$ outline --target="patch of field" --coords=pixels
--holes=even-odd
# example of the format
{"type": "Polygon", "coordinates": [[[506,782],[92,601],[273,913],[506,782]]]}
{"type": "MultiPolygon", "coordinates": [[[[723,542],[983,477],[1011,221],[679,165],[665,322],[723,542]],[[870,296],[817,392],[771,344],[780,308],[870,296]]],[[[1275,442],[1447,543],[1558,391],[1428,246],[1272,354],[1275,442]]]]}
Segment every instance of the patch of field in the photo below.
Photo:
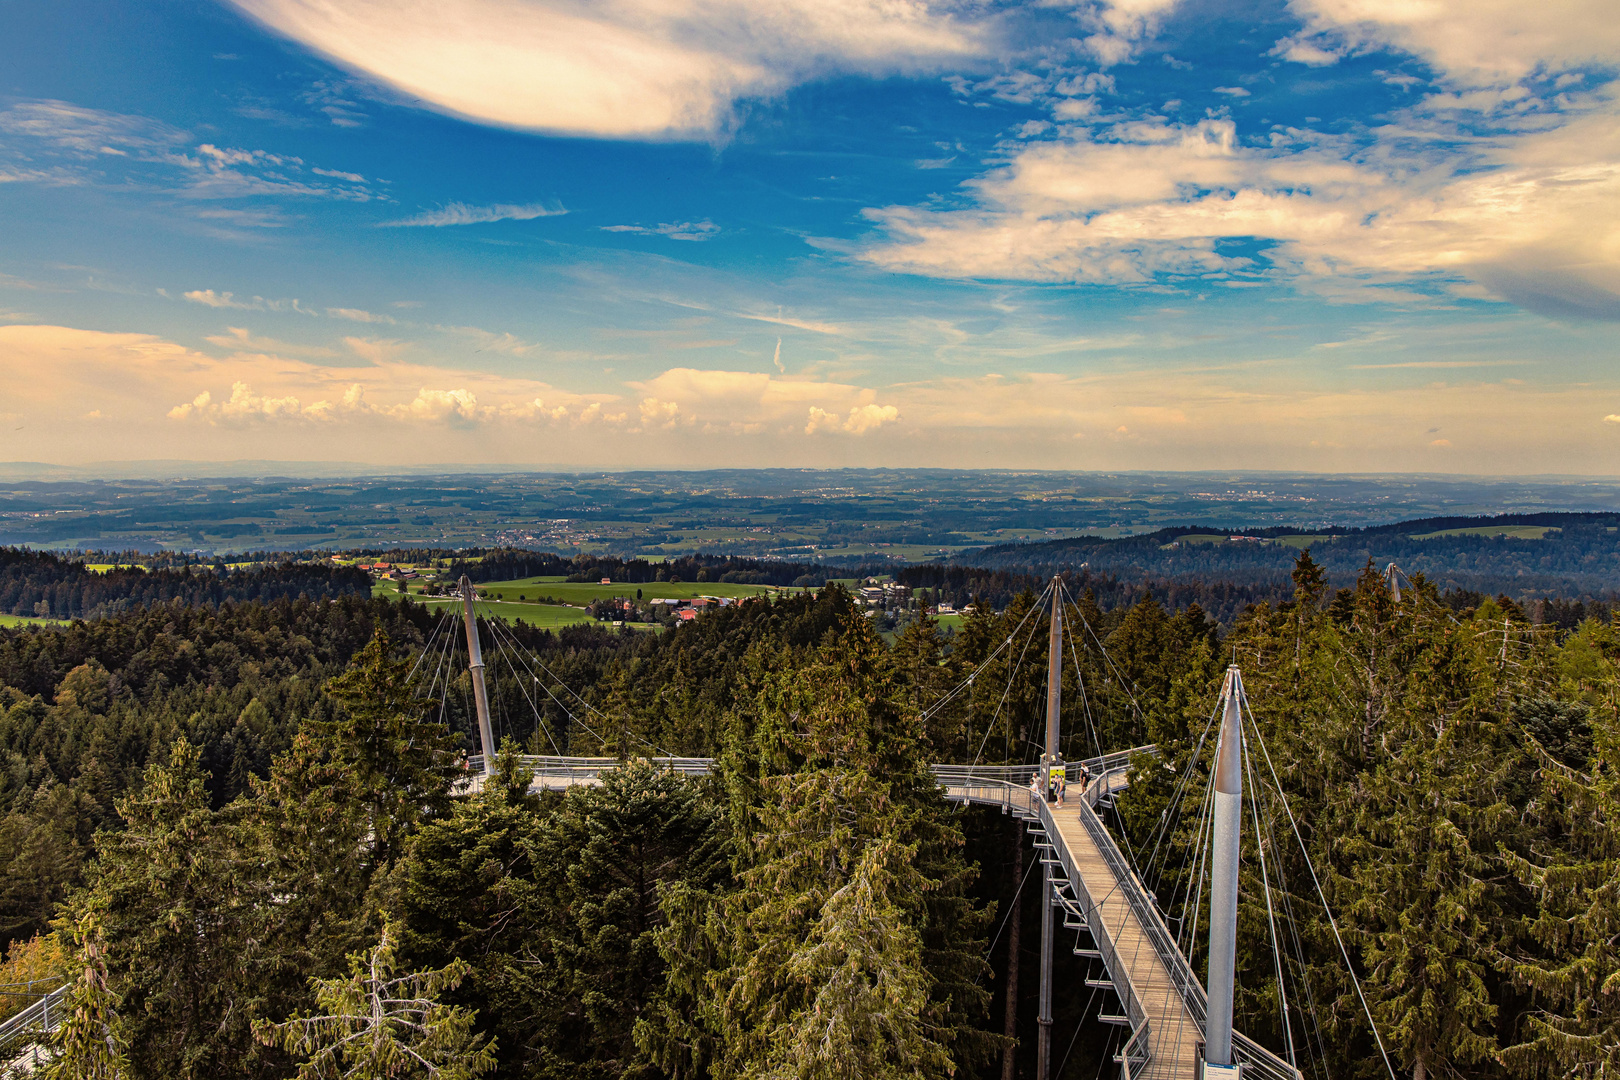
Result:
{"type": "MultiPolygon", "coordinates": [[[[545,629],[556,629],[582,623],[598,622],[582,608],[511,601],[491,602],[475,601],[474,611],[480,617],[515,622],[520,620],[529,625],[545,629]]],[[[412,599],[422,603],[432,609],[447,609],[458,615],[461,610],[461,600],[454,598],[438,598],[413,595],[412,599]]]]}
{"type": "Polygon", "coordinates": [[[598,583],[571,583],[557,577],[538,577],[512,581],[480,583],[478,587],[480,595],[505,600],[532,600],[541,597],[549,597],[567,604],[585,605],[595,600],[610,598],[636,598],[639,590],[642,600],[663,599],[690,599],[700,596],[738,598],[771,594],[784,591],[778,587],[711,582],[679,582],[615,583],[605,586],[598,583]]]}
{"type": "Polygon", "coordinates": [[[1452,529],[1411,536],[1410,539],[1423,540],[1457,536],[1503,537],[1538,540],[1546,538],[1549,533],[1561,532],[1561,528],[1529,525],[1508,525],[1504,526],[1488,526],[1452,529]]]}
{"type": "Polygon", "coordinates": [[[1187,534],[1176,537],[1174,542],[1186,544],[1210,544],[1226,542],[1231,534],[1187,534]]]}
{"type": "Polygon", "coordinates": [[[1273,538],[1274,542],[1279,545],[1296,549],[1303,549],[1318,543],[1330,542],[1336,538],[1331,535],[1292,535],[1273,538]]]}
{"type": "Polygon", "coordinates": [[[35,626],[56,626],[67,625],[69,620],[50,618],[42,618],[35,616],[23,616],[4,614],[0,614],[0,628],[5,628],[35,626]]]}

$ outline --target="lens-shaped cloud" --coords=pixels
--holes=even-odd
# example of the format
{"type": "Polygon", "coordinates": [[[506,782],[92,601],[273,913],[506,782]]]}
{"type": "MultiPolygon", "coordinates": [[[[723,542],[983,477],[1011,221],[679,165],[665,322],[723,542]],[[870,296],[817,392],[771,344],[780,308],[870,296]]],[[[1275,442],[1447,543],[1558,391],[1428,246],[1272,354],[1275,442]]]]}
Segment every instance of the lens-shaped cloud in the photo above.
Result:
{"type": "Polygon", "coordinates": [[[567,0],[232,0],[237,6],[275,30],[436,108],[491,124],[591,136],[639,138],[709,138],[726,129],[736,100],[776,94],[797,82],[829,71],[884,73],[923,69],[979,51],[980,32],[971,20],[955,17],[947,4],[915,0],[626,0],[580,3],[567,0]]]}

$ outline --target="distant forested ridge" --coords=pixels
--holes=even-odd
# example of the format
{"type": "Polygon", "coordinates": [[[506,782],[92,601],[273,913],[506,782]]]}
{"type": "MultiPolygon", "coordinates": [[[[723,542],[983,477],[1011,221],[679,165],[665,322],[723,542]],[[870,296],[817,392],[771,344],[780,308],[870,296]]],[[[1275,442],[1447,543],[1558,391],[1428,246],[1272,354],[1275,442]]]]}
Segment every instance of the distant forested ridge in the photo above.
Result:
{"type": "Polygon", "coordinates": [[[563,576],[576,581],[596,581],[607,577],[615,582],[642,583],[671,580],[781,586],[821,586],[832,576],[843,576],[852,572],[846,570],[833,574],[823,565],[707,555],[690,555],[658,562],[607,555],[580,555],[567,558],[551,553],[501,547],[477,553],[460,553],[449,569],[453,578],[465,574],[474,582],[502,581],[541,576],[563,576]]]}
{"type": "MultiPolygon", "coordinates": [[[[1148,588],[1163,596],[1179,588],[1196,592],[1210,583],[1236,600],[1284,599],[1290,592],[1289,572],[1301,546],[1308,546],[1333,587],[1349,587],[1370,560],[1381,568],[1394,561],[1406,575],[1421,574],[1444,592],[1458,591],[1481,595],[1506,594],[1525,601],[1542,595],[1574,600],[1611,598],[1620,593],[1620,514],[1545,514],[1433,518],[1365,529],[1324,529],[1319,532],[1279,528],[1242,531],[1194,525],[1117,539],[1080,537],[1035,544],[1002,545],[964,553],[955,563],[966,568],[1048,577],[1055,573],[1090,575],[1100,595],[1109,591],[1124,597],[1148,588]],[[1419,539],[1423,534],[1465,529],[1511,528],[1515,525],[1549,528],[1545,538],[1456,534],[1419,539]]],[[[1226,616],[1228,606],[1212,594],[1198,602],[1226,616]]],[[[941,579],[972,580],[971,572],[941,575],[941,579]]]]}
{"type": "Polygon", "coordinates": [[[233,570],[221,564],[145,568],[119,565],[104,572],[91,571],[83,561],[26,549],[0,548],[0,613],[61,618],[91,618],[147,605],[177,601],[189,605],[299,598],[323,599],[370,594],[370,578],[359,569],[322,563],[280,562],[233,570]]]}

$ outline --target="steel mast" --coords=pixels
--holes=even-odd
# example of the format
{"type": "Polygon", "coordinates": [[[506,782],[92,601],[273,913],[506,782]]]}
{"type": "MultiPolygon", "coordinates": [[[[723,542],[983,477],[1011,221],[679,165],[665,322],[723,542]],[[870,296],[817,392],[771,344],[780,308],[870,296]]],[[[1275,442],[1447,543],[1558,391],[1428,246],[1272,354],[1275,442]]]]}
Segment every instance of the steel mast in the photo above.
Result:
{"type": "MultiPolygon", "coordinates": [[[[1061,693],[1062,620],[1061,581],[1055,575],[1050,586],[1052,596],[1049,641],[1047,712],[1045,751],[1040,760],[1040,789],[1048,804],[1056,798],[1056,771],[1062,767],[1059,750],[1061,693]]],[[[1041,955],[1036,1080],[1047,1080],[1050,1074],[1054,945],[1055,934],[1051,861],[1043,858],[1043,884],[1041,908],[1041,955]]]]}
{"type": "Polygon", "coordinates": [[[458,583],[464,606],[464,620],[469,660],[469,671],[472,678],[485,774],[490,776],[494,770],[495,749],[493,740],[483,658],[476,626],[474,607],[476,591],[469,578],[464,574],[458,583]]]}
{"type": "Polygon", "coordinates": [[[1210,852],[1211,892],[1208,973],[1208,1005],[1205,1036],[1204,1075],[1210,1079],[1238,1074],[1232,1063],[1232,1036],[1238,884],[1242,812],[1242,711],[1244,696],[1240,670],[1235,664],[1228,669],[1224,694],[1224,714],[1217,748],[1214,784],[1213,827],[1210,852]]]}

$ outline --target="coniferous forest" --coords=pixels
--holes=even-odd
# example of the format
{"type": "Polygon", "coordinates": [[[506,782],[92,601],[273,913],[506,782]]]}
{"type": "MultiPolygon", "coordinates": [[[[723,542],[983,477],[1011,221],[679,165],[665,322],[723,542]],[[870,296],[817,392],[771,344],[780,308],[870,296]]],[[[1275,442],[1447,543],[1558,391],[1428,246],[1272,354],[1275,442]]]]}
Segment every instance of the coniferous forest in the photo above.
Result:
{"type": "MultiPolygon", "coordinates": [[[[952,635],[922,618],[888,643],[839,586],[719,608],[657,635],[506,627],[487,639],[492,710],[503,749],[491,779],[469,796],[465,756],[476,748],[467,674],[447,649],[452,621],[415,604],[356,595],[170,598],[57,627],[0,630],[0,925],[8,946],[4,983],[72,979],[48,1072],[57,1077],[391,1077],[788,1078],[1033,1076],[1038,895],[1021,884],[1035,861],[1011,818],[944,802],[929,763],[1032,763],[1044,724],[1046,618],[1032,590],[980,608],[952,635]],[[556,752],[624,759],[599,785],[535,794],[519,755],[556,752]],[[710,776],[686,779],[646,760],[668,754],[715,757],[710,776]]],[[[1194,603],[1169,608],[1151,596],[1110,608],[1076,586],[1064,690],[1064,756],[1148,745],[1108,821],[1170,913],[1189,892],[1195,824],[1177,783],[1201,790],[1211,751],[1203,737],[1226,665],[1239,664],[1282,800],[1256,800],[1243,863],[1236,1026],[1277,1051],[1293,1039],[1306,1076],[1385,1076],[1362,997],[1399,1075],[1465,1077],[1607,1076],[1620,1066],[1620,627],[1605,619],[1546,623],[1507,598],[1445,596],[1418,574],[1398,598],[1370,564],[1351,588],[1335,589],[1307,552],[1295,563],[1291,599],[1251,604],[1220,625],[1194,603]],[[1287,969],[1276,957],[1268,897],[1288,906],[1287,969]]],[[[1084,962],[1059,949],[1053,1075],[1115,1075],[1116,1029],[1099,1024],[1084,962]]]]}

